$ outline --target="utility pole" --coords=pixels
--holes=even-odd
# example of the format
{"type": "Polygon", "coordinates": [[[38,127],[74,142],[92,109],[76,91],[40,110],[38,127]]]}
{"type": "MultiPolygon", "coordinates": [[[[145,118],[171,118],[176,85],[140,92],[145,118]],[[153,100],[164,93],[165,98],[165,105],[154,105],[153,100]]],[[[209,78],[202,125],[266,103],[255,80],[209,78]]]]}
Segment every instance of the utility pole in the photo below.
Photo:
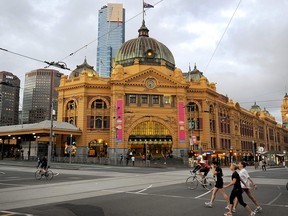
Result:
{"type": "Polygon", "coordinates": [[[48,166],[50,166],[51,160],[52,147],[53,143],[52,136],[53,138],[53,112],[54,108],[53,104],[53,100],[51,97],[51,109],[50,113],[51,111],[50,120],[50,135],[49,139],[48,152],[48,159],[47,157],[48,166]]]}
{"type": "Polygon", "coordinates": [[[70,165],[72,162],[72,139],[73,135],[71,134],[70,133],[69,146],[69,161],[70,165]]]}

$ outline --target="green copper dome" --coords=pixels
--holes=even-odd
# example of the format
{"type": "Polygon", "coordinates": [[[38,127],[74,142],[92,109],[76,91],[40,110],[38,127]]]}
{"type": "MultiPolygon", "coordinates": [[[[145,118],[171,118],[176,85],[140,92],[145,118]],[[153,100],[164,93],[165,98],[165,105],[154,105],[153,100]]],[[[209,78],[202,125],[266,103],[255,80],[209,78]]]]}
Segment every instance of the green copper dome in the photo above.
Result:
{"type": "Polygon", "coordinates": [[[163,65],[163,61],[167,62],[166,63],[166,67],[175,70],[175,63],[174,58],[170,50],[163,44],[155,39],[149,37],[149,29],[145,26],[145,22],[143,21],[141,28],[138,30],[139,34],[138,38],[133,39],[129,40],[122,45],[117,54],[115,60],[116,65],[119,64],[123,66],[129,66],[134,64],[135,60],[140,64],[147,65],[163,65]]]}

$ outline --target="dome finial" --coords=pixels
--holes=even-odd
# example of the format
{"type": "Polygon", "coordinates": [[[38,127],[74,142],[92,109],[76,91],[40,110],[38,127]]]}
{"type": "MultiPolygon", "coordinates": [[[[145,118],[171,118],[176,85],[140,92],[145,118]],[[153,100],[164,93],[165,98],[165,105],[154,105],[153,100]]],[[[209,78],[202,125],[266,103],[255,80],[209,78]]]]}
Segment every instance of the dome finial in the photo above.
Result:
{"type": "Polygon", "coordinates": [[[146,26],[145,24],[145,20],[143,18],[142,25],[138,31],[139,33],[138,37],[145,36],[145,37],[149,37],[149,30],[146,26]]]}

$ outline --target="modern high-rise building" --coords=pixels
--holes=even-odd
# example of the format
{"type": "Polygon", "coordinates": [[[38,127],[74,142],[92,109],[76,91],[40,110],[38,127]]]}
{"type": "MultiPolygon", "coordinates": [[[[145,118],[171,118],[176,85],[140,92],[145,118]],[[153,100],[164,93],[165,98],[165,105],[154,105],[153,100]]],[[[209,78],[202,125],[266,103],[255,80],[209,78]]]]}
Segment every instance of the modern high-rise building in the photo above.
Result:
{"type": "Polygon", "coordinates": [[[59,86],[61,77],[63,74],[56,70],[50,69],[38,69],[32,71],[25,74],[25,80],[23,100],[23,114],[22,112],[23,123],[36,123],[45,120],[50,119],[51,113],[51,104],[54,99],[54,109],[57,114],[57,101],[58,93],[54,88],[59,86]]]}
{"type": "Polygon", "coordinates": [[[3,71],[1,71],[0,74],[0,126],[2,126],[18,124],[18,119],[19,101],[20,79],[16,76],[9,72],[3,71]]]}
{"type": "Polygon", "coordinates": [[[114,60],[119,49],[125,40],[125,10],[122,4],[114,4],[116,3],[110,4],[104,6],[99,10],[98,19],[98,37],[97,54],[96,69],[101,77],[110,77],[113,65],[113,60],[114,60]]]}

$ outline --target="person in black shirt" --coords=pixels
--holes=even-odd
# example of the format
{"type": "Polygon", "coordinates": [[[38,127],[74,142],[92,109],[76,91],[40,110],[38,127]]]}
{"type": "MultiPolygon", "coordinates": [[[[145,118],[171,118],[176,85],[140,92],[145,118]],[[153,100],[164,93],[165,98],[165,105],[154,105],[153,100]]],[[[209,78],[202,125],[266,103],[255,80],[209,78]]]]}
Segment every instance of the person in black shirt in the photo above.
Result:
{"type": "Polygon", "coordinates": [[[239,203],[248,211],[250,216],[252,216],[256,215],[256,213],[252,211],[250,207],[243,201],[241,184],[239,183],[241,182],[246,186],[244,187],[248,188],[246,184],[240,177],[237,171],[238,167],[236,164],[231,164],[230,169],[233,172],[232,176],[232,180],[229,184],[224,186],[223,188],[226,188],[231,186],[234,185],[234,186],[231,192],[229,200],[230,200],[230,202],[229,211],[223,215],[227,216],[231,216],[232,214],[232,210],[234,199],[237,197],[239,203]]]}
{"type": "Polygon", "coordinates": [[[205,205],[212,208],[213,206],[213,202],[215,198],[217,192],[220,191],[224,199],[227,201],[227,202],[229,206],[229,199],[223,188],[223,173],[222,169],[219,165],[218,162],[214,161],[211,166],[212,168],[212,173],[215,177],[216,175],[216,183],[214,188],[212,194],[210,202],[205,202],[205,205]]]}
{"type": "Polygon", "coordinates": [[[40,160],[40,168],[42,169],[43,173],[46,173],[47,171],[48,163],[47,165],[47,160],[46,156],[43,156],[40,160]]]}

